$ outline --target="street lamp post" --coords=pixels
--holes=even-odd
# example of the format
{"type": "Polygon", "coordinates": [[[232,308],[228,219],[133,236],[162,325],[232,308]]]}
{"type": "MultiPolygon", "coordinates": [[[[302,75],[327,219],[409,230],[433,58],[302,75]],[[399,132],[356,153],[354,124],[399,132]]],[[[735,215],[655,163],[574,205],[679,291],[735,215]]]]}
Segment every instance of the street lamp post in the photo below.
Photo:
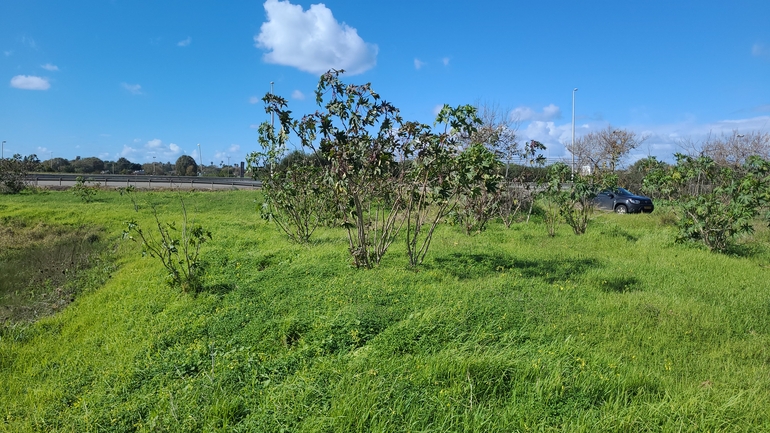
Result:
{"type": "Polygon", "coordinates": [[[153,175],[155,175],[156,174],[155,163],[156,156],[153,156],[153,175]]]}
{"type": "MultiPolygon", "coordinates": [[[[274,125],[274,112],[271,111],[271,127],[275,126],[274,125]]],[[[273,87],[274,83],[272,80],[270,83],[270,94],[272,97],[273,93],[273,87]]]]}
{"type": "Polygon", "coordinates": [[[201,176],[203,173],[203,169],[202,156],[200,143],[197,144],[197,145],[199,152],[200,171],[201,176]]]}
{"type": "Polygon", "coordinates": [[[0,159],[4,159],[4,145],[6,142],[7,141],[2,141],[2,149],[0,151],[0,159]]]}
{"type": "Polygon", "coordinates": [[[575,165],[575,158],[574,154],[575,148],[575,142],[574,144],[575,138],[575,94],[578,88],[574,88],[572,92],[572,132],[571,147],[572,161],[571,180],[574,181],[575,165]]]}
{"type": "MultiPolygon", "coordinates": [[[[270,155],[270,173],[269,173],[271,180],[272,178],[274,168],[274,164],[273,160],[275,156],[276,155],[270,155]]],[[[274,135],[274,113],[271,109],[271,131],[274,135]]],[[[274,82],[272,80],[270,83],[270,94],[272,97],[273,93],[273,86],[274,82]]],[[[275,147],[275,143],[271,143],[271,148],[274,149],[275,147]]]]}

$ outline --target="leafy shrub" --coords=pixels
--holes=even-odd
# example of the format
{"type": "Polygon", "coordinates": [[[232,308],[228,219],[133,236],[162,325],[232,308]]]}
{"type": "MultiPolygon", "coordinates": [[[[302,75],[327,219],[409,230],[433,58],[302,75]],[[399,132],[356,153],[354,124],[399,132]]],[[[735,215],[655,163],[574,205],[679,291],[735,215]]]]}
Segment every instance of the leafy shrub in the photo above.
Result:
{"type": "Polygon", "coordinates": [[[556,223],[555,207],[559,208],[559,214],[572,229],[576,235],[585,234],[587,226],[594,209],[593,200],[599,191],[614,186],[617,180],[617,175],[595,172],[589,175],[573,174],[570,167],[563,163],[556,163],[549,168],[548,180],[547,185],[543,193],[543,197],[546,204],[546,223],[549,231],[549,235],[554,236],[556,223]],[[563,187],[569,177],[573,179],[568,188],[563,187]]]}
{"type": "Polygon", "coordinates": [[[161,222],[156,207],[152,205],[152,211],[157,230],[155,234],[151,231],[144,231],[135,220],[126,222],[127,227],[123,232],[124,237],[142,244],[142,253],[158,259],[168,271],[168,282],[170,286],[179,288],[184,292],[198,292],[202,287],[202,280],[205,270],[200,255],[200,248],[208,240],[212,239],[211,231],[204,229],[199,223],[189,222],[184,201],[180,198],[182,217],[181,228],[178,228],[175,222],[161,222]],[[137,238],[132,234],[136,234],[137,238]]]}
{"type": "MultiPolygon", "coordinates": [[[[382,100],[370,85],[345,85],[339,78],[340,71],[331,70],[321,77],[316,93],[317,104],[324,109],[297,120],[292,118],[285,99],[271,94],[265,96],[266,109],[280,120],[279,130],[267,123],[260,126],[260,142],[264,150],[249,155],[251,172],[257,173],[253,162],[263,161],[269,168],[269,178],[265,179],[266,212],[289,236],[301,240],[310,236],[313,227],[326,217],[319,214],[327,203],[332,205],[334,218],[347,230],[350,252],[356,267],[370,268],[378,265],[403,227],[407,227],[407,248],[412,266],[422,262],[437,224],[457,203],[458,196],[483,197],[482,190],[493,191],[496,187],[496,159],[482,145],[474,146],[465,157],[460,157],[459,136],[473,130],[479,121],[472,106],[461,106],[454,109],[444,106],[435,123],[445,125],[443,133],[435,133],[429,126],[415,122],[403,122],[397,108],[382,100]],[[294,165],[282,173],[274,170],[290,132],[298,136],[304,148],[311,150],[319,165],[294,165]]],[[[486,206],[481,206],[482,218],[488,218],[486,206]]]]}
{"type": "Polygon", "coordinates": [[[720,167],[708,156],[693,157],[681,154],[676,154],[677,165],[654,169],[644,180],[645,188],[662,191],[672,199],[677,217],[678,236],[677,241],[681,242],[691,240],[701,242],[712,251],[725,251],[731,246],[735,237],[752,232],[754,220],[770,202],[770,163],[758,157],[749,157],[744,165],[738,169],[724,166],[720,167]]]}
{"type": "Polygon", "coordinates": [[[100,184],[98,183],[94,183],[92,178],[87,178],[85,179],[81,176],[77,176],[75,185],[71,189],[72,193],[86,203],[89,203],[93,201],[97,191],[100,184]]]}
{"type": "Polygon", "coordinates": [[[23,158],[19,153],[10,158],[4,158],[0,159],[0,193],[7,194],[15,194],[24,190],[27,185],[26,177],[29,172],[35,170],[39,165],[39,161],[36,155],[33,154],[23,158]]]}

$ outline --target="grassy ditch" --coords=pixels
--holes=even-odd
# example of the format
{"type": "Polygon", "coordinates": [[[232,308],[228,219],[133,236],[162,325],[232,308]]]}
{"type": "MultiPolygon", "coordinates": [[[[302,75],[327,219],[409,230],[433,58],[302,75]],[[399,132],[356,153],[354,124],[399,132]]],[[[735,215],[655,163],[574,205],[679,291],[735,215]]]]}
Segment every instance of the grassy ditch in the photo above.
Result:
{"type": "MultiPolygon", "coordinates": [[[[482,432],[551,431],[770,431],[770,237],[763,227],[731,254],[714,254],[697,247],[673,243],[674,231],[664,214],[640,215],[597,214],[585,236],[575,236],[563,225],[552,238],[538,220],[508,228],[496,223],[480,235],[466,236],[458,226],[441,225],[424,266],[410,270],[403,245],[397,242],[378,268],[363,271],[351,267],[344,232],[334,229],[320,229],[309,246],[292,244],[256,215],[255,192],[186,193],[189,214],[214,234],[201,251],[208,270],[200,294],[184,294],[166,287],[162,265],[140,255],[138,244],[123,242],[115,253],[120,267],[96,289],[83,294],[64,310],[39,320],[21,332],[5,331],[0,346],[0,431],[303,431],[477,431],[482,432]]],[[[139,193],[139,213],[128,198],[100,190],[92,203],[82,203],[68,193],[49,193],[43,201],[28,195],[8,198],[0,211],[12,218],[44,217],[47,221],[103,227],[103,239],[117,238],[128,218],[148,226],[152,223],[144,203],[153,202],[165,218],[179,217],[178,193],[139,193]]]]}
{"type": "Polygon", "coordinates": [[[3,217],[0,221],[0,323],[11,323],[28,322],[62,309],[83,289],[85,275],[105,259],[106,243],[102,241],[103,231],[97,227],[84,225],[74,226],[52,224],[44,221],[21,218],[3,217]]]}

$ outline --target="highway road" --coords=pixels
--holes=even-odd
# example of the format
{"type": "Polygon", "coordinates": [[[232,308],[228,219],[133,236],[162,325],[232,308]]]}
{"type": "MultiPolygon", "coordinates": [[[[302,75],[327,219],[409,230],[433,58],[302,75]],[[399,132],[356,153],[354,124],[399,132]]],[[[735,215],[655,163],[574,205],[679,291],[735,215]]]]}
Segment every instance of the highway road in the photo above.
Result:
{"type": "Polygon", "coordinates": [[[223,177],[189,177],[167,176],[135,175],[111,175],[107,174],[91,175],[65,174],[31,174],[26,177],[30,185],[44,188],[49,187],[73,187],[79,176],[92,181],[92,185],[97,183],[103,188],[115,188],[133,186],[138,189],[176,189],[217,190],[240,189],[259,189],[262,182],[245,178],[223,177]]]}

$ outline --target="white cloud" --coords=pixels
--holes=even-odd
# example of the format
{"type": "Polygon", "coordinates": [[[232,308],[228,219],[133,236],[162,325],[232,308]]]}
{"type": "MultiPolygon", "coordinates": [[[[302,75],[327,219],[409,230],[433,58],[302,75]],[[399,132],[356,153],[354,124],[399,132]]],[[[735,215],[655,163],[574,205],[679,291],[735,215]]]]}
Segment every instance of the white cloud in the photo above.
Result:
{"type": "Polygon", "coordinates": [[[303,100],[305,99],[305,95],[300,91],[298,90],[294,90],[291,95],[292,98],[296,100],[303,100]]]}
{"type": "Polygon", "coordinates": [[[252,104],[256,104],[260,102],[260,98],[256,96],[253,96],[249,98],[249,103],[252,104]]]}
{"type": "Polygon", "coordinates": [[[432,112],[434,116],[437,116],[444,106],[444,104],[438,104],[433,107],[432,112]]]}
{"type": "Polygon", "coordinates": [[[137,84],[130,84],[123,82],[125,83],[121,83],[121,86],[125,89],[131,93],[135,95],[140,95],[142,94],[142,90],[141,85],[137,84]]]}
{"type": "Polygon", "coordinates": [[[752,47],[752,55],[755,57],[770,57],[770,48],[761,43],[755,43],[752,47]]]}
{"type": "Polygon", "coordinates": [[[122,150],[119,154],[120,157],[125,157],[130,160],[131,158],[132,157],[138,154],[138,149],[125,145],[124,146],[122,150]]]}
{"type": "Polygon", "coordinates": [[[553,104],[549,104],[548,106],[542,108],[542,112],[538,112],[529,107],[518,107],[510,112],[510,116],[512,120],[524,122],[529,121],[550,121],[561,117],[561,111],[559,107],[553,104]]]}
{"type": "Polygon", "coordinates": [[[448,66],[450,62],[450,58],[448,57],[444,57],[442,60],[442,62],[444,66],[448,66]]]}
{"type": "Polygon", "coordinates": [[[359,74],[375,66],[378,49],[377,45],[367,43],[357,34],[357,30],[344,23],[338,23],[329,9],[323,4],[314,4],[306,11],[299,5],[293,5],[289,1],[273,0],[266,0],[264,4],[268,20],[262,24],[259,35],[254,37],[256,47],[269,50],[262,58],[269,63],[295,67],[303,71],[319,75],[330,69],[343,69],[352,75],[359,74]]]}
{"type": "Polygon", "coordinates": [[[162,140],[158,139],[154,139],[146,142],[145,148],[148,153],[148,161],[151,156],[157,156],[164,159],[174,159],[179,156],[183,152],[180,146],[174,143],[171,143],[167,145],[163,144],[162,140]]]}
{"type": "Polygon", "coordinates": [[[235,153],[239,151],[240,149],[240,145],[236,144],[233,144],[229,147],[228,151],[232,153],[235,153]]]}
{"type": "Polygon", "coordinates": [[[426,63],[416,58],[414,60],[414,65],[415,69],[419,70],[420,69],[428,63],[426,63]]]}
{"type": "Polygon", "coordinates": [[[50,84],[48,80],[44,78],[36,76],[18,75],[11,78],[10,85],[15,88],[29,90],[46,90],[50,88],[50,84]]]}
{"type": "Polygon", "coordinates": [[[13,51],[11,50],[6,50],[8,51],[3,51],[3,54],[7,57],[13,54],[13,51]]]}
{"type": "Polygon", "coordinates": [[[44,65],[41,65],[41,68],[45,69],[49,71],[59,71],[59,70],[58,66],[48,63],[44,65]]]}
{"type": "Polygon", "coordinates": [[[190,45],[191,44],[192,38],[188,36],[186,39],[182,40],[177,43],[177,46],[182,47],[186,47],[190,45]]]}
{"type": "Polygon", "coordinates": [[[250,124],[249,128],[252,129],[259,129],[260,125],[258,124],[250,124]]]}
{"type": "MultiPolygon", "coordinates": [[[[672,162],[674,153],[690,150],[681,147],[683,140],[688,140],[696,144],[701,143],[710,135],[731,134],[735,131],[743,132],[760,131],[766,131],[770,125],[770,116],[769,115],[738,119],[728,119],[705,123],[698,123],[694,118],[678,123],[658,125],[612,125],[619,128],[626,129],[648,137],[646,141],[628,157],[627,163],[632,163],[638,159],[652,154],[662,160],[672,162]]],[[[522,143],[531,140],[538,140],[547,146],[546,154],[552,162],[557,159],[568,162],[571,156],[565,146],[571,142],[571,121],[559,124],[552,121],[532,120],[523,122],[517,134],[518,141],[522,143]]],[[[609,123],[604,120],[591,120],[576,124],[576,138],[590,132],[600,130],[607,127],[609,123]]]]}

